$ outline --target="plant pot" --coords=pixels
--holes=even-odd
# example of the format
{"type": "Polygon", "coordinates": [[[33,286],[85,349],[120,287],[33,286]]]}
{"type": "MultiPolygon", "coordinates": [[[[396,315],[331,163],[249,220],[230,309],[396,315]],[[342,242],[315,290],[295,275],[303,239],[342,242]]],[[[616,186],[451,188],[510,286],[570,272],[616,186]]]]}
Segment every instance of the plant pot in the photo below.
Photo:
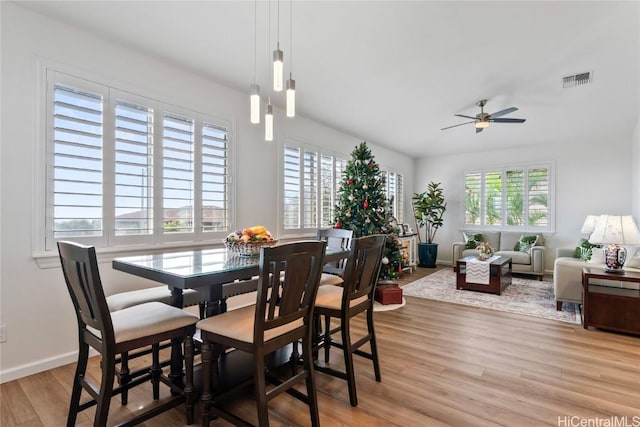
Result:
{"type": "Polygon", "coordinates": [[[418,243],[419,266],[422,267],[431,268],[435,268],[436,264],[438,245],[437,243],[418,243]]]}

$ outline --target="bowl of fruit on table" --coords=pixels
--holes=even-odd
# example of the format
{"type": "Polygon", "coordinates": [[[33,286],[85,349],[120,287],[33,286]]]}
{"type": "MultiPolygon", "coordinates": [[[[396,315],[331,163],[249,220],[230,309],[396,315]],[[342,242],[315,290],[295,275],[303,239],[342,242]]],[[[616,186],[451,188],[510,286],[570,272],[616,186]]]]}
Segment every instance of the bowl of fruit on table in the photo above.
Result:
{"type": "Polygon", "coordinates": [[[264,226],[259,225],[257,226],[245,228],[234,232],[228,235],[224,240],[224,244],[228,251],[235,254],[246,256],[250,256],[259,255],[261,247],[273,245],[278,241],[272,237],[271,234],[264,226]]]}

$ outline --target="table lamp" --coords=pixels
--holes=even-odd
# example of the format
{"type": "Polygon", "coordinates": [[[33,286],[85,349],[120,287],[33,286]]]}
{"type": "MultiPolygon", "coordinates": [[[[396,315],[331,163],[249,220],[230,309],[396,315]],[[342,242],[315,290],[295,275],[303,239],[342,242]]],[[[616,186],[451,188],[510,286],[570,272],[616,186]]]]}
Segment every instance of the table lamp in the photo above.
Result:
{"type": "Polygon", "coordinates": [[[593,231],[595,228],[596,222],[599,216],[595,215],[589,215],[586,217],[580,232],[582,234],[587,235],[587,240],[593,231]]]}
{"type": "Polygon", "coordinates": [[[602,215],[597,218],[595,223],[595,227],[589,239],[590,243],[602,244],[606,245],[604,249],[606,267],[604,271],[614,273],[620,273],[624,272],[623,267],[626,257],[626,249],[619,245],[640,245],[640,232],[632,216],[622,216],[602,215]]]}

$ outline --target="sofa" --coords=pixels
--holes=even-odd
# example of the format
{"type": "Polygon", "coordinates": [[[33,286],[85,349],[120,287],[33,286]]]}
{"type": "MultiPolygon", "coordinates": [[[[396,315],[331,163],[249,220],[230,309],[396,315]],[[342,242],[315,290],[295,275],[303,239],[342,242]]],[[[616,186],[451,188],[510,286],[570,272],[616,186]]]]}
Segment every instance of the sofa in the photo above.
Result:
{"type": "MultiPolygon", "coordinates": [[[[586,260],[576,257],[576,248],[558,248],[556,251],[556,258],[554,262],[554,270],[553,274],[554,290],[557,310],[561,310],[563,302],[569,302],[582,304],[583,289],[582,282],[582,272],[584,267],[595,267],[604,269],[605,265],[602,249],[594,250],[592,255],[586,260]]],[[[624,266],[624,270],[640,272],[640,251],[633,248],[627,248],[627,260],[624,266]]],[[[626,286],[622,282],[621,287],[626,286]]]]}
{"type": "Polygon", "coordinates": [[[509,231],[462,231],[466,241],[453,243],[453,267],[455,272],[457,260],[470,255],[477,255],[477,250],[473,248],[469,241],[470,236],[476,236],[481,235],[482,241],[487,242],[495,251],[496,255],[512,257],[512,269],[513,273],[536,275],[540,281],[544,275],[545,264],[544,259],[545,248],[543,235],[539,233],[532,233],[509,231]],[[537,242],[526,251],[516,250],[516,245],[523,236],[537,236],[537,242]]]}

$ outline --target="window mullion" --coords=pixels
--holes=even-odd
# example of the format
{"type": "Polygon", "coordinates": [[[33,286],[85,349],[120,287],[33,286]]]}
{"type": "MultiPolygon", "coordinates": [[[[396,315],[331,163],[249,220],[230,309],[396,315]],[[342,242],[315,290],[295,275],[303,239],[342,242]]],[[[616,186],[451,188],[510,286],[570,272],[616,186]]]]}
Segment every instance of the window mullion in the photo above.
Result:
{"type": "Polygon", "coordinates": [[[194,166],[193,206],[194,211],[193,214],[193,230],[196,240],[201,240],[204,234],[202,229],[203,221],[202,208],[203,210],[202,193],[202,170],[203,134],[202,130],[204,125],[202,118],[198,117],[195,121],[194,134],[194,146],[193,150],[194,156],[194,166]]]}
{"type": "Polygon", "coordinates": [[[104,236],[107,241],[107,246],[113,246],[115,238],[115,167],[115,119],[116,97],[113,89],[109,89],[107,98],[104,103],[106,108],[104,110],[103,135],[103,228],[104,236]]]}
{"type": "Polygon", "coordinates": [[[153,211],[153,227],[154,243],[161,243],[163,240],[163,213],[164,209],[163,192],[163,185],[164,175],[163,170],[164,164],[163,160],[164,136],[163,121],[164,109],[158,107],[154,113],[154,134],[156,137],[154,142],[153,163],[153,198],[154,202],[153,211]]]}

